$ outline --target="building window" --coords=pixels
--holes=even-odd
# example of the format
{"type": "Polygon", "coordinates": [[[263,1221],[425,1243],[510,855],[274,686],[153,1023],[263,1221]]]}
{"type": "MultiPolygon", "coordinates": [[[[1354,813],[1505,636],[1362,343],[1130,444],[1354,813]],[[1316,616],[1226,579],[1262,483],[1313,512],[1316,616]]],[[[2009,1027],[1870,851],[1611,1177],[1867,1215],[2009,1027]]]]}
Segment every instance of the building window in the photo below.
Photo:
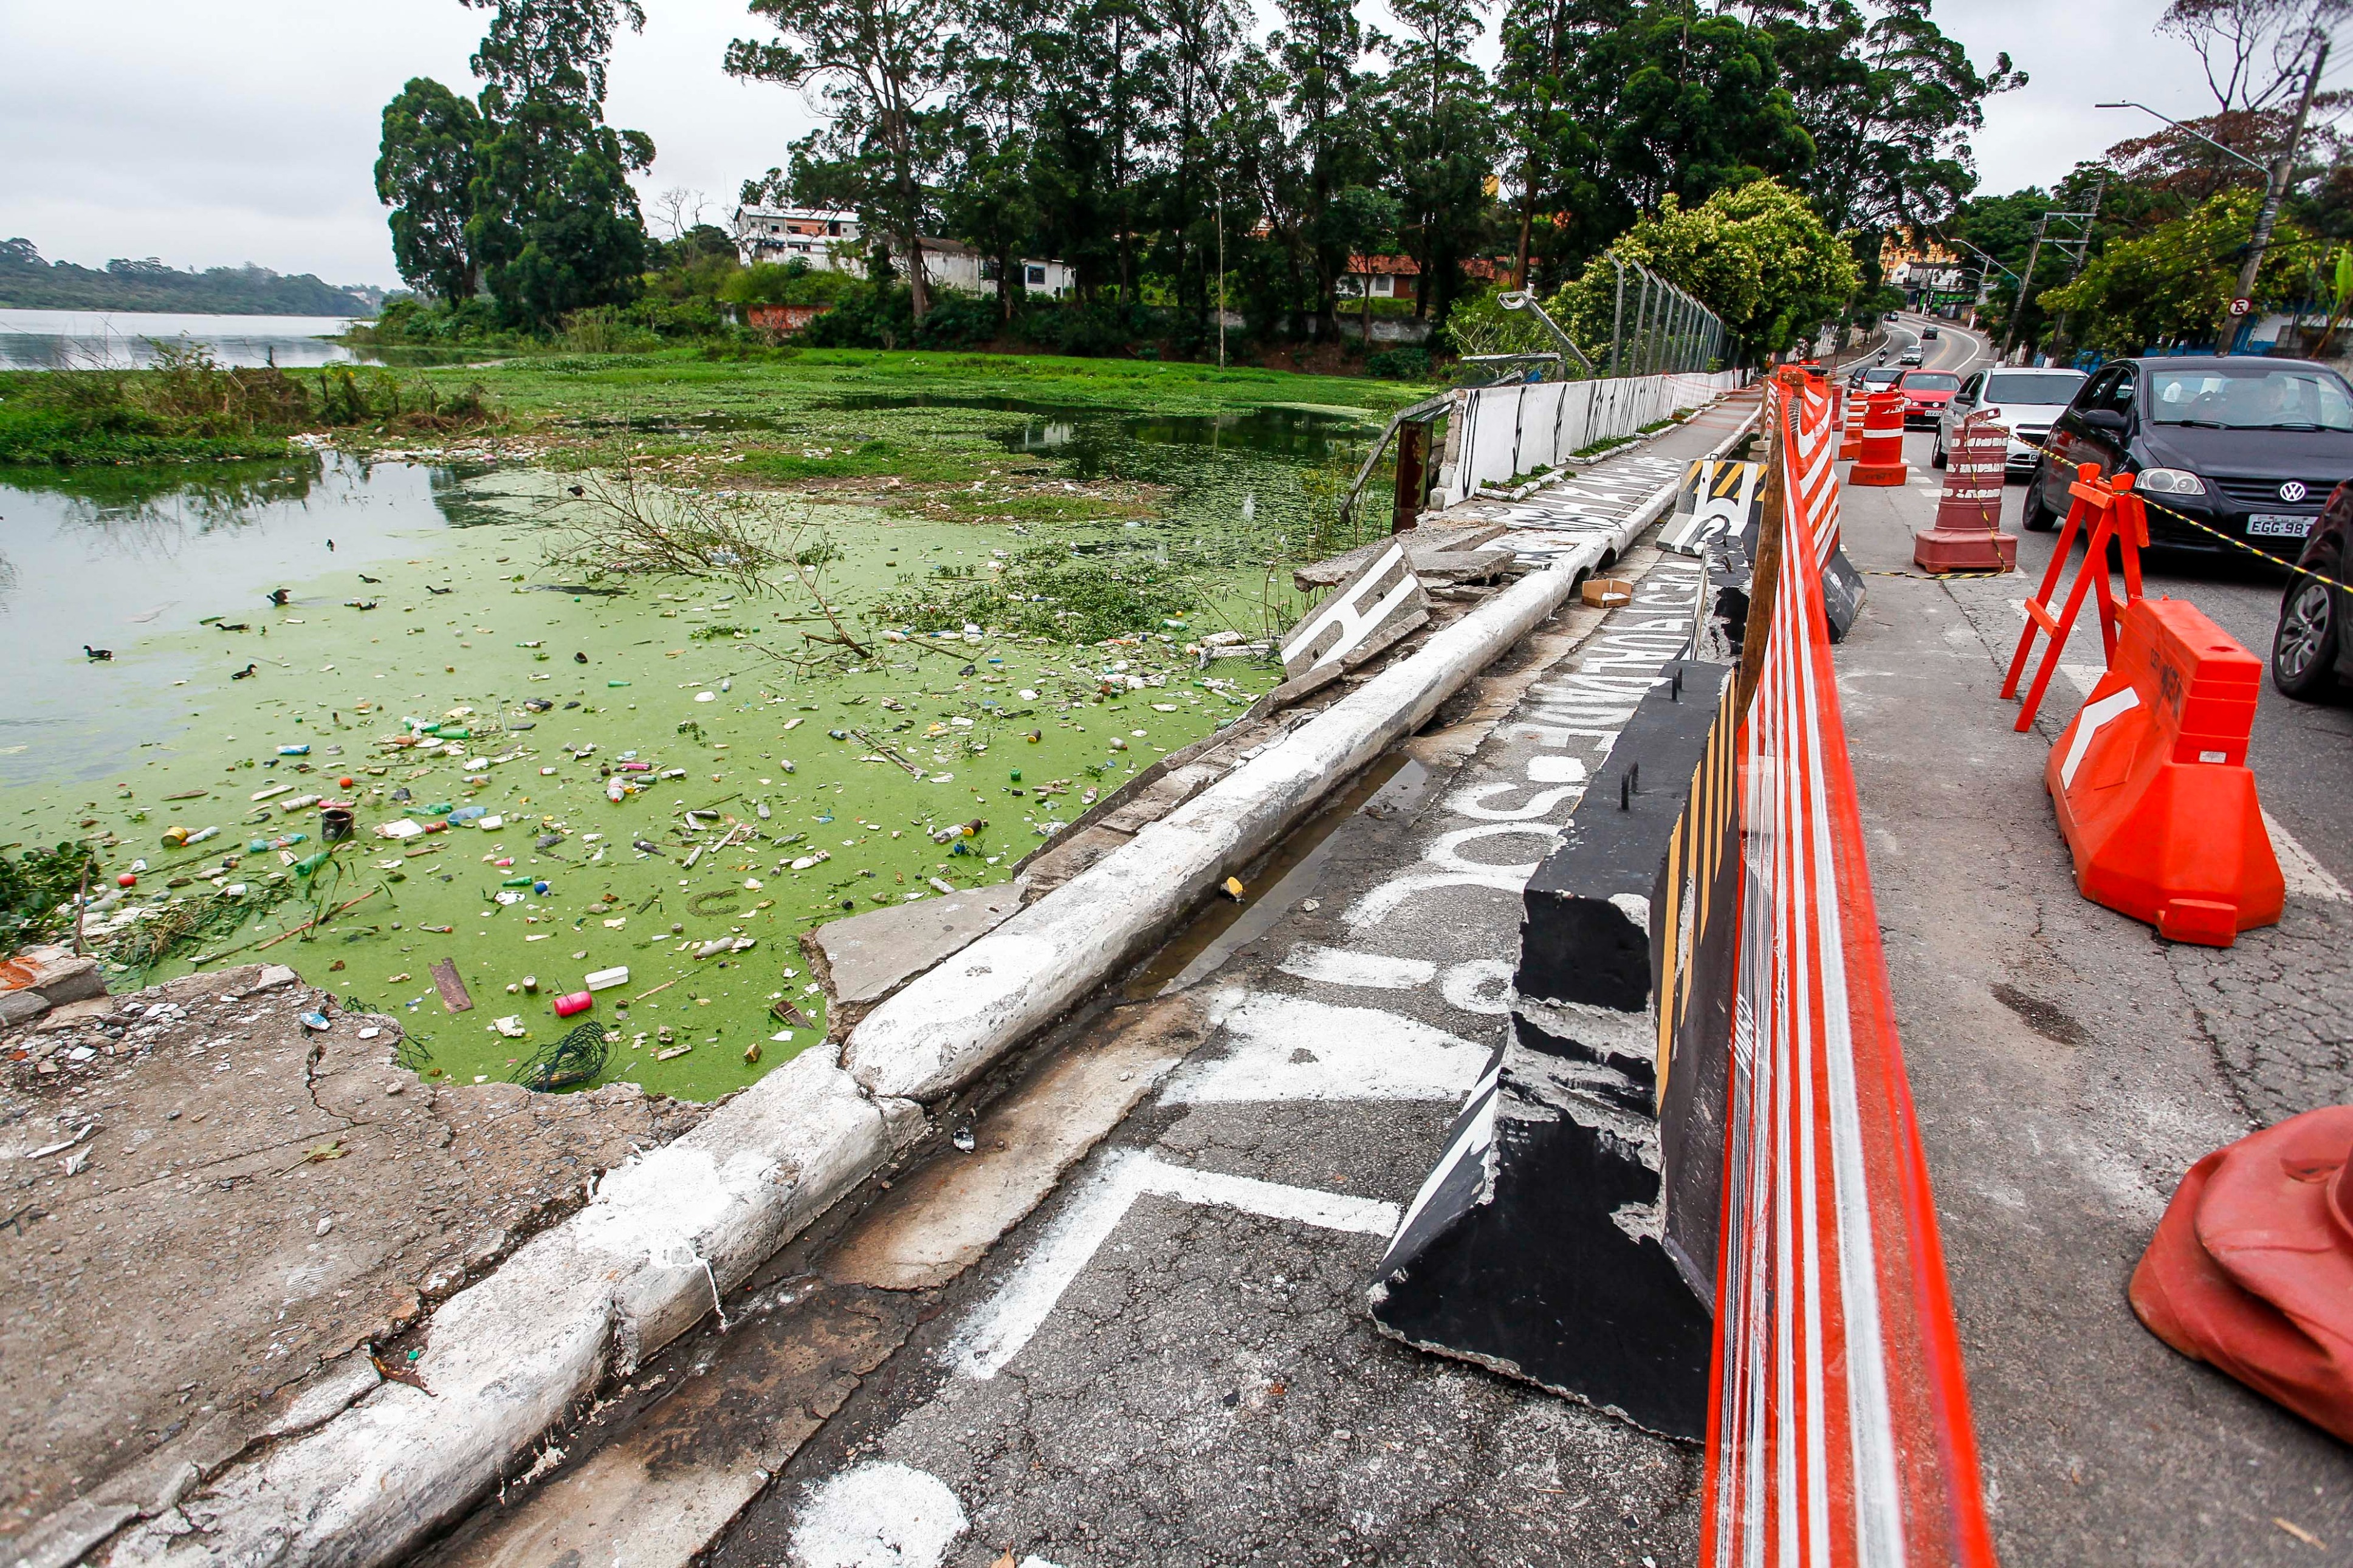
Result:
{"type": "Polygon", "coordinates": [[[827,226],[827,232],[829,237],[839,237],[841,232],[841,224],[838,221],[828,220],[827,226]]]}
{"type": "Polygon", "coordinates": [[[1028,286],[1043,286],[1047,281],[1047,270],[1042,265],[1028,265],[1025,269],[1025,279],[1028,286]]]}

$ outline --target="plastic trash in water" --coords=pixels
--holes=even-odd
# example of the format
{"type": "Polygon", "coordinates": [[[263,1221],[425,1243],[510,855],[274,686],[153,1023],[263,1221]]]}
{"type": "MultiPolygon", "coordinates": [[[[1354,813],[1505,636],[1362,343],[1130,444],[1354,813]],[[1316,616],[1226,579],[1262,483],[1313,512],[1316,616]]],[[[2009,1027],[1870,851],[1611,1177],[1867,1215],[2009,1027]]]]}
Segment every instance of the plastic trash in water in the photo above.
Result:
{"type": "Polygon", "coordinates": [[[290,745],[281,745],[276,749],[276,754],[285,757],[302,757],[310,754],[311,747],[308,743],[290,745]]]}
{"type": "Polygon", "coordinates": [[[448,819],[454,826],[479,820],[488,814],[488,808],[478,805],[465,805],[448,811],[448,819]]]}
{"type": "Polygon", "coordinates": [[[624,964],[590,973],[584,976],[584,985],[592,992],[627,984],[629,979],[629,969],[624,964]]]}
{"type": "Polygon", "coordinates": [[[587,990],[558,996],[553,1000],[553,1009],[558,1017],[570,1017],[592,1008],[595,1003],[594,995],[587,990]]]}

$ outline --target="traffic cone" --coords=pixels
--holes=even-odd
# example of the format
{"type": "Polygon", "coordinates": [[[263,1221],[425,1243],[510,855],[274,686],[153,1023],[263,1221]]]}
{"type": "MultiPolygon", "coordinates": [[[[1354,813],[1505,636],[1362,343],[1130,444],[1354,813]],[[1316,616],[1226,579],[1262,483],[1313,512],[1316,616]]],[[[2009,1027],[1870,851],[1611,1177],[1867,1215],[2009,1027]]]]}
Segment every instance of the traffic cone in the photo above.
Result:
{"type": "Polygon", "coordinates": [[[2000,509],[2002,501],[2009,430],[1980,414],[1963,419],[1948,449],[1945,489],[1933,527],[1915,533],[1915,563],[1930,574],[1967,571],[2007,572],[2015,569],[2018,537],[1999,531],[2000,509]]]}
{"type": "Polygon", "coordinates": [[[1867,399],[1841,384],[1841,444],[1836,461],[1852,462],[1860,457],[1862,449],[1862,426],[1867,399]]]}
{"type": "Polygon", "coordinates": [[[1903,459],[1903,398],[1900,394],[1882,392],[1869,396],[1860,458],[1850,469],[1848,483],[1854,486],[1895,487],[1905,484],[1908,470],[1903,459]]]}

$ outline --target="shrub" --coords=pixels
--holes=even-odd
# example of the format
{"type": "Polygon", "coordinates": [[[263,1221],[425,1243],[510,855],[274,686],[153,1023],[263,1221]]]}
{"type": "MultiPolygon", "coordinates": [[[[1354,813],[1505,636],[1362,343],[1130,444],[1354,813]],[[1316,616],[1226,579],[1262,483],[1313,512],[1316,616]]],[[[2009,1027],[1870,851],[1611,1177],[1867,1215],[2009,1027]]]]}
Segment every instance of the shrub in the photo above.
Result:
{"type": "Polygon", "coordinates": [[[1368,354],[1365,361],[1365,373],[1374,377],[1399,380],[1428,380],[1431,371],[1430,355],[1425,348],[1416,345],[1405,345],[1368,354]]]}

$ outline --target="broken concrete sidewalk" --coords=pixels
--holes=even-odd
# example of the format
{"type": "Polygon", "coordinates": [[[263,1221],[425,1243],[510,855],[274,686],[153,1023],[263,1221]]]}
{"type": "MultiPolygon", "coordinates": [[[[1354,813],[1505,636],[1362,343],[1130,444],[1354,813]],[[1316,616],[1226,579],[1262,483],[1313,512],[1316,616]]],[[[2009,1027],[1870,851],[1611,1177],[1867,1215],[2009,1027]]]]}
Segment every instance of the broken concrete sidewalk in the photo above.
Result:
{"type": "Polygon", "coordinates": [[[393,1060],[402,1032],[394,1019],[342,1013],[283,966],[252,964],[97,1003],[100,1016],[64,1027],[0,1037],[0,1561],[69,1562],[94,1539],[157,1508],[289,1419],[293,1392],[325,1374],[337,1409],[379,1380],[366,1356],[543,1225],[578,1206],[596,1173],[694,1125],[706,1108],[651,1099],[627,1084],[575,1096],[533,1095],[516,1086],[431,1084],[393,1060]],[[306,1031],[299,1016],[324,1005],[331,1022],[324,1034],[306,1031]]]}

